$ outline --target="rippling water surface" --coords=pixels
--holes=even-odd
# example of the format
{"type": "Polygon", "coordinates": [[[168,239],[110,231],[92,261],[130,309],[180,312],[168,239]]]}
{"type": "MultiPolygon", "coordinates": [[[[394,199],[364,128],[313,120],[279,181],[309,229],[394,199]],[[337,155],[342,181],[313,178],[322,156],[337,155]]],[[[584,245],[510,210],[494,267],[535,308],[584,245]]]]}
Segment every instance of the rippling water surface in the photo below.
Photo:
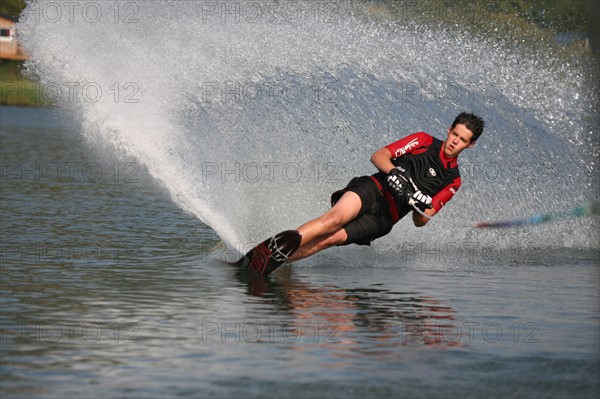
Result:
{"type": "Polygon", "coordinates": [[[581,249],[546,252],[521,250],[519,254],[470,255],[438,247],[382,255],[349,248],[331,251],[309,261],[280,269],[267,281],[250,277],[221,262],[220,241],[213,231],[173,204],[166,192],[134,160],[91,153],[76,133],[65,132],[52,111],[1,107],[2,202],[1,383],[2,397],[271,397],[492,396],[595,397],[598,393],[599,351],[598,252],[581,249]]]}

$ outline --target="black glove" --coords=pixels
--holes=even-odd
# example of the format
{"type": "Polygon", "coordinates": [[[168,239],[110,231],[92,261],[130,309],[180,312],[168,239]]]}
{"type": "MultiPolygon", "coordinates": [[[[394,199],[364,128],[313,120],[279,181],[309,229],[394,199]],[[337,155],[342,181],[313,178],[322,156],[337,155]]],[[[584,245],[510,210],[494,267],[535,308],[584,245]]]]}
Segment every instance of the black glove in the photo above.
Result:
{"type": "Polygon", "coordinates": [[[408,202],[411,206],[413,205],[417,207],[422,210],[432,208],[432,199],[430,196],[423,193],[420,190],[414,182],[410,176],[408,178],[409,185],[411,189],[407,197],[408,202]]]}
{"type": "Polygon", "coordinates": [[[414,201],[415,206],[422,210],[432,208],[432,198],[418,190],[412,195],[410,200],[414,201]]]}
{"type": "Polygon", "coordinates": [[[402,197],[404,196],[408,199],[412,194],[413,190],[404,174],[405,170],[399,167],[395,167],[390,170],[387,177],[387,181],[388,185],[394,196],[398,197],[402,197]]]}

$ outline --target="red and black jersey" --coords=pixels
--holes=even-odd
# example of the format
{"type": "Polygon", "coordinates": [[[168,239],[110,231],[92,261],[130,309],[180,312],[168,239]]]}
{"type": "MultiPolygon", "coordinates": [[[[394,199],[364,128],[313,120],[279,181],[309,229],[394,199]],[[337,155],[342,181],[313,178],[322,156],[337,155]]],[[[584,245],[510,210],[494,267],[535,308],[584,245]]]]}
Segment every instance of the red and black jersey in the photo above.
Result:
{"type": "MultiPolygon", "coordinates": [[[[407,170],[408,174],[422,192],[432,197],[433,208],[438,212],[453,196],[461,185],[461,180],[458,166],[457,158],[446,158],[443,149],[443,141],[439,140],[424,132],[419,132],[410,135],[385,147],[392,153],[392,163],[407,170]]],[[[395,200],[396,211],[401,219],[410,209],[403,201],[395,200]]],[[[383,189],[387,190],[386,173],[379,172],[373,176],[380,184],[383,189]]]]}

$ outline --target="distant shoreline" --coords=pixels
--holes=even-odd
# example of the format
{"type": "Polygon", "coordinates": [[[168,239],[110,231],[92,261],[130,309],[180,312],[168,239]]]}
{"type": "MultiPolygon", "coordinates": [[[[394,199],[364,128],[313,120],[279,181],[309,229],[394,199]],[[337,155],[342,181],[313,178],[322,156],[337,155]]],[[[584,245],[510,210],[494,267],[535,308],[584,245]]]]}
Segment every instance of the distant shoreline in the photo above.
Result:
{"type": "Polygon", "coordinates": [[[44,95],[38,83],[23,79],[24,80],[6,81],[0,81],[0,106],[14,106],[37,107],[39,108],[51,106],[49,102],[44,100],[44,95]]]}
{"type": "Polygon", "coordinates": [[[40,107],[49,107],[51,103],[43,92],[40,84],[31,80],[24,76],[22,72],[23,66],[23,61],[1,60],[0,63],[0,105],[15,106],[40,107]]]}

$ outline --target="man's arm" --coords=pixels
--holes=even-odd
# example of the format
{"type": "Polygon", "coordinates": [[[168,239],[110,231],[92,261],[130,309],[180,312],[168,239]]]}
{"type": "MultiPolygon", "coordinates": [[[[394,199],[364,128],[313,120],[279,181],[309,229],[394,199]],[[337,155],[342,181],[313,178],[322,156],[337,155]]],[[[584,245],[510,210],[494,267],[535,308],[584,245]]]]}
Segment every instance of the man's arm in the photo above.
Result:
{"type": "MultiPolygon", "coordinates": [[[[412,212],[413,222],[416,227],[422,227],[426,225],[429,221],[430,219],[427,218],[419,213],[415,211],[412,212]]],[[[431,217],[432,217],[438,212],[433,208],[430,209],[426,209],[425,208],[424,213],[431,217]]]]}
{"type": "MultiPolygon", "coordinates": [[[[430,144],[432,140],[431,136],[423,132],[419,132],[410,135],[398,141],[380,149],[371,155],[371,161],[378,170],[387,174],[396,166],[391,161],[391,159],[399,155],[412,152],[413,150],[422,146],[430,144]],[[392,154],[390,148],[394,148],[395,154],[392,154]]],[[[430,220],[417,212],[413,212],[413,222],[418,228],[423,226],[430,220]]],[[[427,209],[423,212],[431,217],[432,217],[440,210],[444,203],[437,202],[432,209],[427,209]]],[[[437,199],[435,195],[433,199],[437,199]]]]}
{"type": "Polygon", "coordinates": [[[409,135],[376,151],[371,157],[371,162],[382,172],[387,174],[391,169],[395,167],[391,161],[391,159],[407,153],[409,153],[420,147],[431,144],[432,140],[431,136],[424,132],[418,132],[409,135]]]}
{"type": "MultiPolygon", "coordinates": [[[[392,156],[391,153],[387,147],[384,147],[375,152],[371,157],[371,161],[375,167],[379,170],[384,173],[389,173],[390,170],[395,167],[391,161],[392,156]]],[[[417,212],[413,212],[413,222],[417,227],[421,227],[425,225],[428,221],[430,220],[417,212]]],[[[433,217],[437,212],[434,208],[424,210],[427,215],[433,217]]]]}
{"type": "Polygon", "coordinates": [[[385,146],[375,152],[371,157],[371,161],[376,168],[380,171],[387,174],[391,169],[395,167],[391,160],[392,156],[390,151],[385,146]]]}
{"type": "MultiPolygon", "coordinates": [[[[433,207],[431,209],[427,209],[423,212],[432,217],[441,210],[443,206],[449,202],[461,186],[461,178],[457,177],[449,184],[445,187],[432,198],[432,203],[433,207]]],[[[418,213],[413,211],[413,222],[416,227],[421,227],[425,225],[428,221],[430,220],[418,213]]]]}

